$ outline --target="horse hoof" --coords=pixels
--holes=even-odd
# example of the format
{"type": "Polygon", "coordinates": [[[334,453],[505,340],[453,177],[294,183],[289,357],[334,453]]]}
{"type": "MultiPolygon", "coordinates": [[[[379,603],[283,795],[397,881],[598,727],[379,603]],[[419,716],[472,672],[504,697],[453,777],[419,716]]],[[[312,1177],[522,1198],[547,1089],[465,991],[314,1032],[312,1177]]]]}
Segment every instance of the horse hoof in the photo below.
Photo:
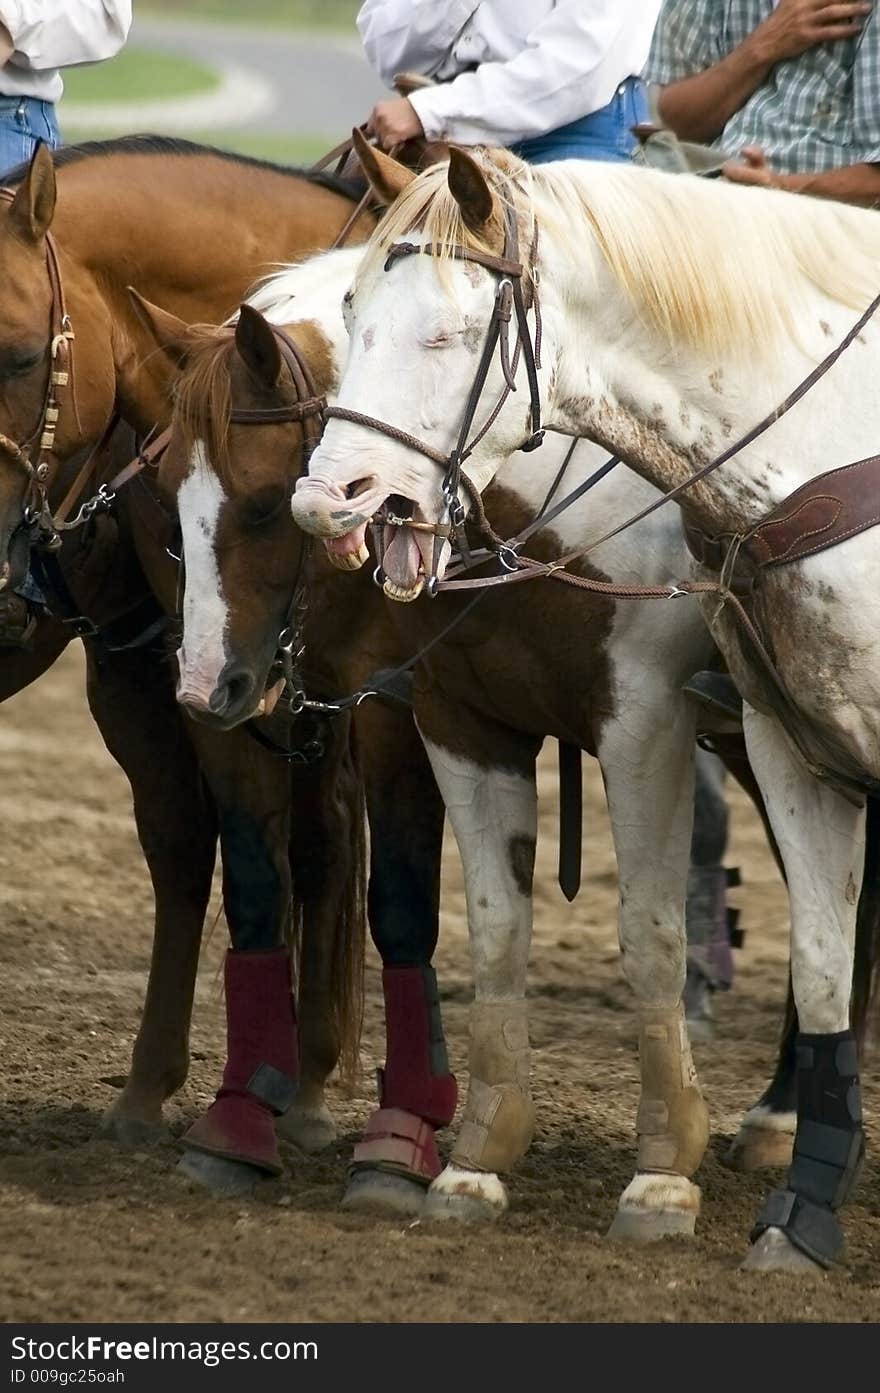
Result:
{"type": "Polygon", "coordinates": [[[825,1269],[793,1244],[782,1230],[771,1226],[752,1245],[740,1268],[747,1271],[780,1272],[795,1276],[822,1277],[825,1269]]]}
{"type": "Polygon", "coordinates": [[[347,1211],[410,1218],[422,1216],[426,1194],[425,1186],[404,1176],[375,1170],[355,1171],[349,1182],[340,1206],[347,1211]]]}
{"type": "Polygon", "coordinates": [[[791,1164],[794,1132],[785,1128],[754,1125],[744,1121],[732,1141],[724,1159],[724,1164],[730,1168],[742,1172],[751,1172],[768,1168],[785,1169],[791,1164]]]}
{"type": "Polygon", "coordinates": [[[245,1163],[193,1150],[187,1150],[178,1162],[177,1170],[189,1179],[214,1194],[229,1197],[251,1193],[274,1178],[259,1168],[245,1163]]]}
{"type": "Polygon", "coordinates": [[[333,1143],[338,1138],[338,1128],[326,1106],[312,1110],[298,1110],[295,1104],[276,1122],[276,1132],[279,1137],[295,1145],[305,1154],[313,1154],[321,1151],[333,1143]]]}
{"type": "Polygon", "coordinates": [[[422,1214],[423,1219],[434,1221],[454,1221],[465,1224],[483,1223],[496,1220],[507,1211],[509,1203],[505,1187],[497,1175],[472,1171],[449,1164],[432,1183],[427,1193],[422,1214]]]}
{"type": "Polygon", "coordinates": [[[670,1237],[693,1237],[695,1232],[696,1213],[679,1210],[643,1210],[626,1208],[618,1209],[605,1237],[609,1239],[634,1244],[645,1245],[670,1237]]]}
{"type": "Polygon", "coordinates": [[[683,1176],[637,1175],[620,1198],[617,1211],[606,1236],[612,1240],[642,1245],[652,1243],[668,1237],[693,1237],[700,1208],[700,1189],[683,1176]]]}
{"type": "Polygon", "coordinates": [[[170,1140],[169,1128],[161,1121],[155,1123],[136,1117],[122,1115],[112,1109],[105,1113],[99,1125],[98,1133],[99,1137],[115,1142],[123,1147],[136,1149],[145,1146],[152,1146],[170,1140]]]}

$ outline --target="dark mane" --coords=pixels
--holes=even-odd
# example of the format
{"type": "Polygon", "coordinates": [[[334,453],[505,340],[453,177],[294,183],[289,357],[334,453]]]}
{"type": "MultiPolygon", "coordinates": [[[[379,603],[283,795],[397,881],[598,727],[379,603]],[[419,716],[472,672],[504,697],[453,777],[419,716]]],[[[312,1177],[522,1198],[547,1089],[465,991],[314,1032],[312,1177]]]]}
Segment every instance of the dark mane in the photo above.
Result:
{"type": "MultiPolygon", "coordinates": [[[[118,154],[149,155],[164,155],[186,157],[210,155],[225,161],[268,170],[294,178],[301,179],[347,198],[354,202],[362,196],[366,186],[356,180],[344,178],[328,171],[317,171],[284,165],[176,137],[146,134],[135,134],[65,146],[53,152],[53,161],[57,169],[86,160],[118,154]]],[[[10,171],[2,182],[8,186],[16,186],[26,175],[30,162],[26,161],[10,171]]]]}

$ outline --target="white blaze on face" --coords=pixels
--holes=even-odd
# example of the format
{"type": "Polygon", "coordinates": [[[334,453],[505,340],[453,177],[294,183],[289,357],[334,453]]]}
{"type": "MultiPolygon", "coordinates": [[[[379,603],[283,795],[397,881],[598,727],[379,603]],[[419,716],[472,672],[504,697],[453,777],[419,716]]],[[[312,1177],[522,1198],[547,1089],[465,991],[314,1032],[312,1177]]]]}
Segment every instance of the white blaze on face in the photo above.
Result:
{"type": "Polygon", "coordinates": [[[180,676],[177,699],[206,708],[227,659],[225,644],[228,610],[223,593],[216,553],[216,533],[220,509],[226,498],[220,481],[208,462],[203,442],[197,441],[194,446],[189,471],[178,492],[178,509],[182,532],[185,563],[185,587],[183,607],[183,641],[178,654],[180,676]]]}

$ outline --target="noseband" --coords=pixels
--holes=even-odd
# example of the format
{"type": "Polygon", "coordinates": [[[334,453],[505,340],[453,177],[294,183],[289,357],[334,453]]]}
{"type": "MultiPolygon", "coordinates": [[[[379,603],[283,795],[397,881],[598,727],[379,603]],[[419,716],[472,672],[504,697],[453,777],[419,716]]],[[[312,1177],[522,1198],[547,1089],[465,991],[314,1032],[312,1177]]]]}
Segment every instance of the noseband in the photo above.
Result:
{"type": "MultiPolygon", "coordinates": [[[[498,417],[510,394],[516,391],[515,376],[522,355],[527,375],[530,397],[530,432],[520,449],[527,452],[539,448],[545,435],[541,423],[538,377],[540,367],[541,327],[537,264],[538,229],[535,223],[527,266],[519,259],[519,239],[516,214],[510,202],[504,205],[504,254],[497,256],[457,244],[449,250],[453,259],[482,265],[499,277],[492,314],[474,380],[465,404],[456,443],[448,455],[388,422],[341,406],[328,406],[324,416],[347,421],[382,434],[429,458],[443,470],[442,484],[443,512],[439,523],[422,523],[384,511],[374,521],[379,525],[409,528],[434,535],[432,573],[427,582],[428,594],[436,595],[439,585],[439,566],[443,542],[452,539],[465,560],[471,555],[465,529],[466,511],[459,494],[464,489],[476,511],[478,524],[502,563],[509,568],[513,562],[487,526],[478,491],[462,467],[498,417]],[[484,424],[472,436],[471,431],[497,347],[505,385],[499,398],[484,424]],[[516,338],[512,358],[510,351],[510,321],[516,316],[516,338]],[[534,340],[527,322],[530,307],[535,313],[534,340]]],[[[387,274],[400,259],[412,255],[438,256],[440,250],[429,243],[422,245],[406,242],[391,245],[383,268],[387,274]]],[[[381,561],[375,577],[381,584],[381,561]]]]}
{"type": "MultiPolygon", "coordinates": [[[[54,452],[56,432],[64,393],[72,381],[72,345],[74,333],[66,305],[56,243],[50,231],[45,234],[46,260],[51,299],[50,316],[50,361],[48,378],[36,426],[28,438],[19,443],[0,433],[0,447],[27,477],[23,505],[25,526],[37,529],[46,544],[55,547],[60,545],[52,520],[47,494],[60,464],[54,452]]],[[[0,199],[12,204],[18,191],[0,187],[0,199]]]]}

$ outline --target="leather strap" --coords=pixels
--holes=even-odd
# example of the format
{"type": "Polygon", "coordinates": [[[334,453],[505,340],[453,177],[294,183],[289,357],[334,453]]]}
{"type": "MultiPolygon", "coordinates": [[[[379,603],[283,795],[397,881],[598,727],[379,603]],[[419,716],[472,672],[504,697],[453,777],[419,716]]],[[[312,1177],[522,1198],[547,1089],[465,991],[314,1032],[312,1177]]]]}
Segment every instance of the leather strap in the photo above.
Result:
{"type": "Polygon", "coordinates": [[[559,828],[558,881],[563,894],[570,903],[574,900],[580,888],[582,864],[582,751],[579,745],[564,741],[558,741],[559,792],[559,828]]]}

